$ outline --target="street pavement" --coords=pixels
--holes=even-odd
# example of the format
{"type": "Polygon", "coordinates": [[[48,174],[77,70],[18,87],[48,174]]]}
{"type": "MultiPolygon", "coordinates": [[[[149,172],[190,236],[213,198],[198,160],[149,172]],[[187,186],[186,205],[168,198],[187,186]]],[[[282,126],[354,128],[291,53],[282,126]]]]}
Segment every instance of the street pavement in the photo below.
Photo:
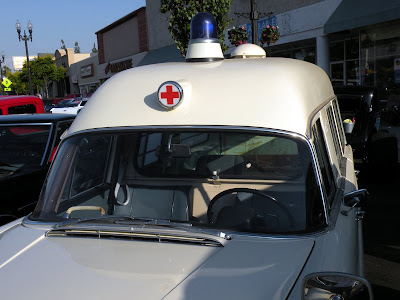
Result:
{"type": "MultiPolygon", "coordinates": [[[[368,174],[368,170],[361,164],[356,164],[356,167],[360,172],[358,179],[359,188],[366,188],[370,194],[370,199],[365,209],[366,213],[364,219],[364,249],[365,257],[364,262],[365,272],[365,276],[372,285],[375,299],[395,300],[400,300],[400,166],[397,167],[397,173],[393,176],[388,178],[385,174],[368,174]]],[[[400,128],[391,128],[390,132],[398,135],[398,139],[400,142],[400,128]]]]}

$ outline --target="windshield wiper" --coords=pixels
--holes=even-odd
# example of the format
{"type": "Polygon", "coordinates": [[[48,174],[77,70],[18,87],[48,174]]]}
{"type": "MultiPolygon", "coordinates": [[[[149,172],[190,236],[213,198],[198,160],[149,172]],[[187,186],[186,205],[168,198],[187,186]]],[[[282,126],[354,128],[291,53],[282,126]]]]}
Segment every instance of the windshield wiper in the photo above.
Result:
{"type": "MultiPolygon", "coordinates": [[[[183,221],[164,220],[154,219],[143,219],[149,221],[142,224],[145,226],[158,226],[184,230],[185,231],[215,236],[229,240],[232,238],[223,232],[219,232],[214,230],[206,230],[202,228],[194,227],[192,223],[187,222],[183,221]]],[[[126,220],[119,221],[115,221],[115,224],[120,224],[133,225],[137,222],[131,222],[138,220],[130,215],[126,220]]]]}
{"type": "Polygon", "coordinates": [[[224,232],[220,232],[213,230],[207,230],[194,227],[191,223],[187,222],[177,222],[165,220],[161,220],[150,218],[141,218],[130,216],[123,216],[109,215],[95,218],[77,219],[72,219],[61,222],[55,225],[54,229],[61,229],[73,225],[85,223],[96,222],[103,222],[120,225],[143,225],[143,227],[152,226],[168,227],[169,228],[180,229],[187,232],[203,234],[215,236],[228,240],[232,238],[224,232]]]}
{"type": "Polygon", "coordinates": [[[67,226],[84,223],[97,222],[102,222],[106,221],[108,223],[112,223],[116,224],[116,221],[120,221],[129,220],[134,221],[141,222],[144,224],[153,220],[154,219],[142,218],[136,218],[131,216],[127,216],[105,215],[107,216],[103,216],[94,218],[85,218],[81,219],[81,218],[68,219],[64,221],[58,223],[54,228],[58,229],[62,227],[67,226]]]}

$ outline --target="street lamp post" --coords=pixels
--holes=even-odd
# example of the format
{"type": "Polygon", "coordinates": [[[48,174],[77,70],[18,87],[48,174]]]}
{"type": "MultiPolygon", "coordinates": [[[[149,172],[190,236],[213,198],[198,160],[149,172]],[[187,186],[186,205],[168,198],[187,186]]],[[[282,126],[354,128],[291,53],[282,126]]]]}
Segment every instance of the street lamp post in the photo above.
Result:
{"type": "Polygon", "coordinates": [[[2,59],[0,59],[0,81],[4,80],[3,79],[2,70],[2,63],[4,63],[5,59],[5,55],[3,50],[1,54],[2,59]]]}
{"type": "Polygon", "coordinates": [[[19,41],[21,41],[21,39],[25,42],[25,46],[26,52],[27,62],[28,74],[29,80],[30,94],[33,95],[32,85],[31,78],[30,62],[29,61],[28,46],[27,41],[30,39],[32,43],[32,29],[33,27],[31,22],[29,21],[27,25],[28,30],[29,32],[29,36],[26,35],[26,31],[24,29],[24,34],[25,35],[21,36],[21,25],[19,21],[17,19],[17,22],[15,26],[17,30],[19,41]]]}

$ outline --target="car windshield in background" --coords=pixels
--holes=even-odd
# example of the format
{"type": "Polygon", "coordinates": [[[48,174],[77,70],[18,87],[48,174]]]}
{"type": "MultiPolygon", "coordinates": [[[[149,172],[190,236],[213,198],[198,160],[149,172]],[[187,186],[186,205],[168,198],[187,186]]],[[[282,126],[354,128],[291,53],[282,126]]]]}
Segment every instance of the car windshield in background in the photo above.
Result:
{"type": "Polygon", "coordinates": [[[50,125],[22,125],[20,126],[0,126],[0,177],[10,175],[16,172],[33,168],[37,168],[41,162],[48,142],[50,130],[50,125]]]}
{"type": "Polygon", "coordinates": [[[83,134],[67,139],[62,146],[45,185],[39,204],[31,219],[47,221],[63,221],[68,218],[84,219],[104,215],[117,215],[130,217],[184,222],[215,229],[219,228],[238,231],[265,233],[308,232],[323,226],[325,222],[321,194],[315,174],[313,161],[308,144],[302,138],[294,138],[289,135],[254,131],[243,132],[200,130],[196,131],[149,131],[109,134],[83,134]]]}

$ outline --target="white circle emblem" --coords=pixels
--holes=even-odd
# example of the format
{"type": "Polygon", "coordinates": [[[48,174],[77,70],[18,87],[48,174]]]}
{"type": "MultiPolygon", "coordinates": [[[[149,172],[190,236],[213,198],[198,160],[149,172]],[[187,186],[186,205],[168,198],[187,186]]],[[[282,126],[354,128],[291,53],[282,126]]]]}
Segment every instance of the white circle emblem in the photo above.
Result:
{"type": "Polygon", "coordinates": [[[179,105],[182,99],[183,92],[181,87],[178,83],[169,81],[164,83],[159,87],[158,92],[158,100],[161,105],[165,108],[170,109],[172,109],[179,105]]]}

